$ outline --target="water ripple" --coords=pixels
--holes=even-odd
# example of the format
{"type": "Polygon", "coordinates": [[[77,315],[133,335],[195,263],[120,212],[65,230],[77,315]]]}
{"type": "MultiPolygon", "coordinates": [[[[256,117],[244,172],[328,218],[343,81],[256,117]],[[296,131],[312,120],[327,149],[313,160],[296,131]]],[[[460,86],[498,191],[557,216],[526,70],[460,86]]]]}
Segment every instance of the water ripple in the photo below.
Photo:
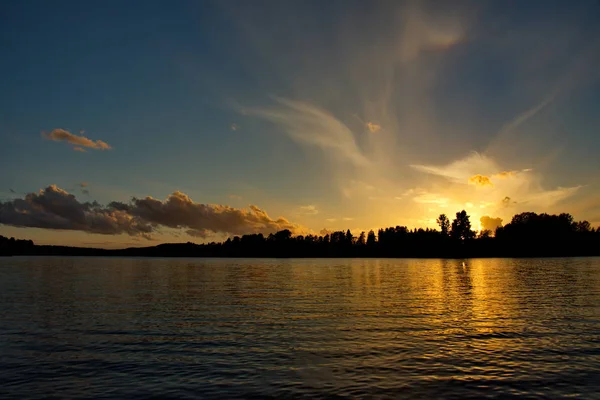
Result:
{"type": "Polygon", "coordinates": [[[68,258],[0,258],[0,398],[228,398],[390,398],[444,398],[448,399],[489,398],[600,398],[600,259],[515,259],[457,260],[200,260],[68,258]]]}

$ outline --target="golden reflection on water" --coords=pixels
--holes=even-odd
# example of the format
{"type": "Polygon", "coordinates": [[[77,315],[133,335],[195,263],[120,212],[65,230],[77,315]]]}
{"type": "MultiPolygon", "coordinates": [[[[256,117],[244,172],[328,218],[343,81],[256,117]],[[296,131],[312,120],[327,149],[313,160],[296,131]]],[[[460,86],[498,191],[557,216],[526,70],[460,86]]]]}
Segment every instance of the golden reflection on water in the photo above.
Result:
{"type": "MultiPolygon", "coordinates": [[[[168,385],[167,376],[186,376],[202,391],[244,397],[250,388],[262,396],[288,397],[323,394],[364,397],[378,390],[393,397],[412,389],[419,397],[443,397],[452,386],[456,398],[480,397],[489,390],[506,395],[540,393],[548,397],[580,394],[588,376],[600,376],[597,360],[600,337],[600,259],[529,259],[410,260],[376,259],[264,260],[17,258],[0,268],[3,332],[16,332],[4,335],[5,348],[17,353],[25,365],[43,365],[47,375],[66,386],[64,394],[76,396],[77,389],[67,381],[69,363],[90,363],[86,384],[104,384],[94,379],[109,379],[113,386],[132,384],[123,377],[97,367],[98,361],[130,366],[130,373],[150,367],[151,385],[168,385]],[[225,386],[213,386],[217,380],[225,386]]],[[[18,374],[35,382],[35,370],[23,369],[18,374]]],[[[32,389],[23,382],[23,393],[32,389]]]]}

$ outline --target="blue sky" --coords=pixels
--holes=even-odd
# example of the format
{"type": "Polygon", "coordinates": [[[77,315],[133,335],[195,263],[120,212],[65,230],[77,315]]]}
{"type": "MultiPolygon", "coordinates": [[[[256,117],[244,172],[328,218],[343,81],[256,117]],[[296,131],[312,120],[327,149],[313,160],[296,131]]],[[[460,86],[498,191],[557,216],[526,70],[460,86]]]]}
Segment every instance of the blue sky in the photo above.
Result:
{"type": "Polygon", "coordinates": [[[245,231],[265,233],[288,224],[299,232],[320,232],[323,228],[365,230],[391,225],[432,226],[438,213],[452,214],[465,207],[475,220],[487,215],[507,222],[517,211],[570,212],[577,218],[600,224],[599,150],[600,102],[600,3],[583,1],[472,1],[446,2],[357,1],[83,2],[5,1],[0,7],[0,81],[3,94],[0,101],[0,199],[14,214],[0,217],[0,234],[33,239],[41,243],[99,244],[115,247],[161,241],[214,240],[245,231]],[[149,197],[160,201],[161,215],[142,215],[138,208],[124,216],[115,214],[107,204],[149,197]],[[105,230],[90,227],[88,222],[99,215],[112,223],[122,217],[150,224],[150,233],[120,228],[105,230]],[[74,198],[84,221],[74,222],[69,215],[54,215],[37,197],[52,196],[52,204],[74,198]],[[102,150],[74,144],[78,136],[105,143],[111,148],[102,150]],[[175,192],[185,193],[185,213],[167,200],[175,192]],[[94,212],[82,204],[96,200],[105,207],[94,212]],[[473,184],[475,175],[488,176],[490,184],[473,184]],[[268,213],[268,219],[258,218],[250,204],[268,213]],[[235,228],[230,225],[229,212],[236,214],[235,228]]]}

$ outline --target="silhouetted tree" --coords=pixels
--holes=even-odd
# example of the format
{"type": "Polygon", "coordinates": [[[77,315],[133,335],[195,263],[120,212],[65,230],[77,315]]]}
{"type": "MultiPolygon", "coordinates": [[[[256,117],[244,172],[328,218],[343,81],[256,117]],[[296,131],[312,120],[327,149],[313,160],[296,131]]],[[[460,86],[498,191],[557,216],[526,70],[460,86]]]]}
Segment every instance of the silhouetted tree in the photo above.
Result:
{"type": "Polygon", "coordinates": [[[372,247],[374,247],[376,243],[376,238],[375,234],[373,230],[371,230],[368,232],[367,239],[367,246],[372,247]]]}
{"type": "Polygon", "coordinates": [[[437,224],[440,226],[441,234],[445,236],[449,234],[450,224],[450,222],[448,218],[445,214],[440,214],[438,218],[437,219],[437,224]]]}
{"type": "Polygon", "coordinates": [[[464,241],[475,237],[475,232],[471,230],[471,225],[469,217],[464,209],[461,211],[456,213],[456,218],[453,220],[451,228],[451,237],[455,239],[464,241]]]}
{"type": "Polygon", "coordinates": [[[588,221],[581,221],[576,223],[575,224],[575,228],[577,232],[582,233],[586,233],[593,232],[593,228],[592,230],[591,225],[588,221]]]}
{"type": "Polygon", "coordinates": [[[351,245],[353,242],[353,236],[350,230],[348,229],[345,235],[345,242],[348,246],[349,243],[351,245]]]}
{"type": "Polygon", "coordinates": [[[478,238],[482,239],[489,238],[492,236],[492,231],[488,229],[487,230],[483,230],[479,232],[478,238]]]}
{"type": "Polygon", "coordinates": [[[363,233],[362,231],[356,241],[356,245],[361,246],[367,245],[366,244],[366,238],[364,230],[363,233]]]}
{"type": "Polygon", "coordinates": [[[551,215],[528,212],[515,215],[509,223],[496,229],[496,236],[491,238],[490,231],[483,230],[475,240],[468,214],[464,211],[456,213],[456,218],[450,226],[450,239],[443,232],[449,223],[443,214],[438,218],[442,232],[432,229],[414,228],[409,230],[405,225],[379,229],[377,235],[371,230],[367,235],[363,232],[355,239],[349,230],[329,233],[324,236],[306,235],[293,236],[289,229],[269,234],[266,238],[261,234],[248,234],[241,236],[234,236],[221,243],[194,244],[190,243],[162,244],[152,247],[111,250],[80,248],[61,246],[36,246],[33,242],[0,236],[0,256],[23,255],[138,256],[235,257],[352,257],[356,256],[379,257],[466,257],[570,256],[600,255],[600,229],[593,229],[587,221],[574,221],[570,214],[551,215]]]}

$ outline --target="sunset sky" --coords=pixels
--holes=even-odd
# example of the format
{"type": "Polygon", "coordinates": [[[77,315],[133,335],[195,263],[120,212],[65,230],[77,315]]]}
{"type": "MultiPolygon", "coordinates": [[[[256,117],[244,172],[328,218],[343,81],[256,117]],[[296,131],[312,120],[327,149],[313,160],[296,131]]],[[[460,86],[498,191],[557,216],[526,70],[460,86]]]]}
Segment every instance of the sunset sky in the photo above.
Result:
{"type": "Polygon", "coordinates": [[[12,1],[0,3],[0,235],[34,240],[37,244],[63,244],[112,248],[184,241],[204,242],[252,232],[268,233],[287,228],[299,234],[351,228],[356,233],[389,226],[435,227],[436,216],[466,209],[476,230],[481,221],[508,223],[513,214],[526,211],[570,214],[600,226],[600,4],[597,0],[561,1],[256,1],[12,1]]]}

